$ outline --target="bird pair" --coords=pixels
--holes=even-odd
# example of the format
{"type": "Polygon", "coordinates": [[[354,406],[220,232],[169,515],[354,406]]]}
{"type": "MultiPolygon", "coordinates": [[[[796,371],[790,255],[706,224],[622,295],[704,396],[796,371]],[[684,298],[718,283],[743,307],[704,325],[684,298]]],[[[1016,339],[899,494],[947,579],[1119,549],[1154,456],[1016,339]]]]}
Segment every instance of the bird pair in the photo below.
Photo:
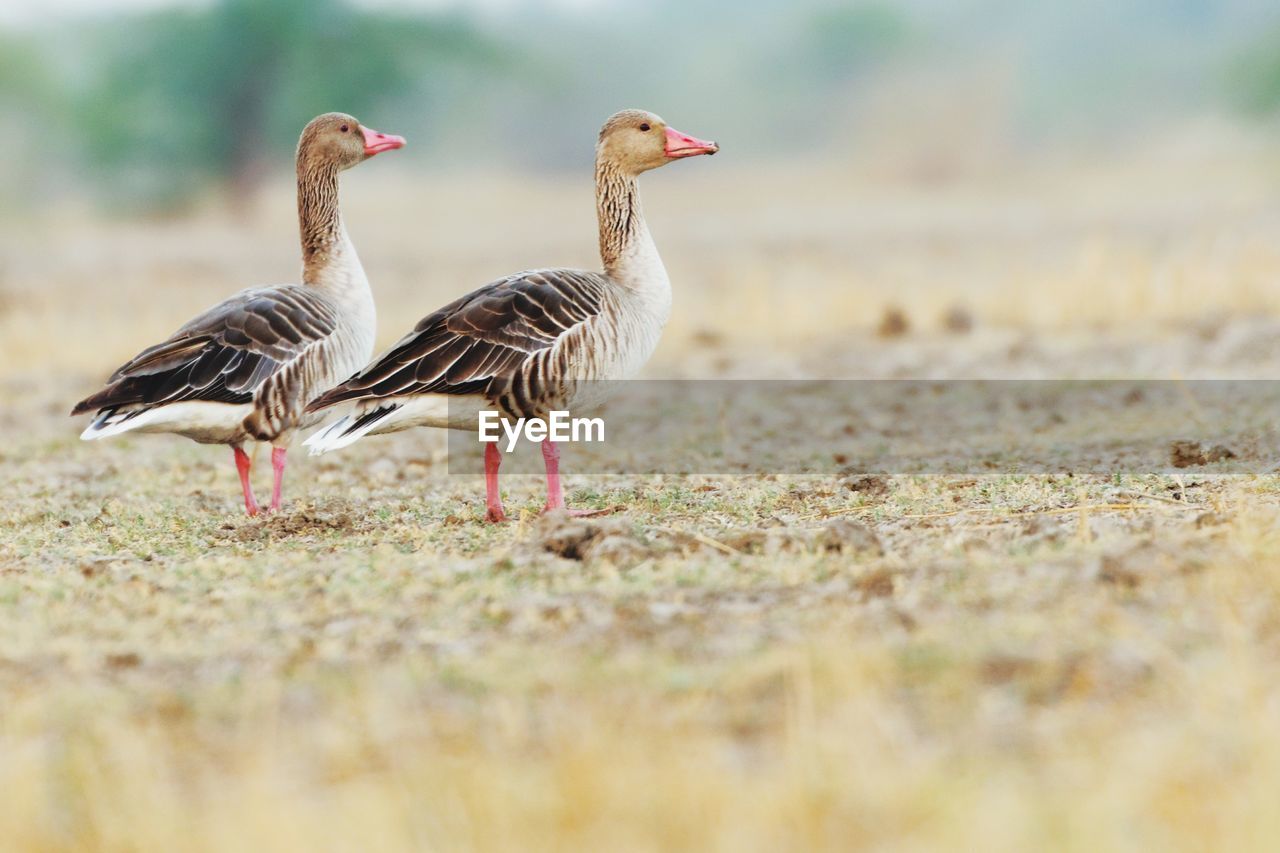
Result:
{"type": "MultiPolygon", "coordinates": [[[[677,132],[653,113],[628,109],[610,117],[599,133],[594,166],[602,273],[545,268],[517,273],[485,285],[425,317],[387,352],[372,360],[377,315],[370,286],[339,212],[338,173],[406,141],[365,127],[348,114],[331,113],[317,117],[302,131],[297,152],[297,198],[303,265],[301,283],[247,289],[192,319],[165,341],[142,351],[113,374],[104,389],[77,404],[71,414],[96,413],[81,437],[89,441],[128,432],[177,433],[199,442],[231,446],[249,516],[261,512],[250,484],[251,460],[243,445],[252,441],[271,443],[274,478],[270,510],[280,509],[287,451],[298,432],[320,423],[331,406],[347,403],[353,408],[306,440],[313,454],[338,449],[365,437],[420,426],[475,430],[480,410],[494,410],[511,419],[545,417],[550,411],[571,410],[590,382],[632,377],[652,355],[671,310],[671,284],[640,210],[637,176],[677,159],[717,152],[718,145],[677,132]]],[[[497,522],[505,519],[498,486],[501,450],[485,445],[486,519],[497,522]]],[[[564,509],[556,443],[543,441],[548,509],[564,509]]]]}

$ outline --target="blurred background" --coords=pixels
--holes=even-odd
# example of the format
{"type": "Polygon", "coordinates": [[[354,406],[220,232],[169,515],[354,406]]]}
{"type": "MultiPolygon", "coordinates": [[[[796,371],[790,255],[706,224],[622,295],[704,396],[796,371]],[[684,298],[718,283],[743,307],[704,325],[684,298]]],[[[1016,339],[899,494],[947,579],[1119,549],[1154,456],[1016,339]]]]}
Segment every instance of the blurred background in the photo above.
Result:
{"type": "MultiPolygon", "coordinates": [[[[679,164],[646,180],[646,208],[677,288],[676,316],[655,370],[732,372],[734,345],[769,354],[746,372],[907,373],[1000,371],[948,344],[945,363],[915,335],[957,335],[985,327],[967,346],[1024,346],[1031,331],[1164,323],[1153,334],[1276,314],[1280,302],[1280,60],[1280,7],[1266,0],[1023,1],[628,0],[210,0],[49,0],[0,7],[0,120],[8,151],[0,160],[0,347],[14,369],[60,369],[80,387],[201,308],[242,287],[296,277],[291,158],[299,129],[313,114],[340,109],[411,142],[344,177],[347,220],[383,306],[383,342],[447,298],[522,267],[596,264],[589,163],[599,123],[619,107],[648,107],[682,130],[722,142],[722,156],[679,164]],[[913,341],[887,364],[843,357],[850,333],[913,341]]],[[[1083,373],[1141,368],[1124,361],[1079,366],[1083,373]]]]}

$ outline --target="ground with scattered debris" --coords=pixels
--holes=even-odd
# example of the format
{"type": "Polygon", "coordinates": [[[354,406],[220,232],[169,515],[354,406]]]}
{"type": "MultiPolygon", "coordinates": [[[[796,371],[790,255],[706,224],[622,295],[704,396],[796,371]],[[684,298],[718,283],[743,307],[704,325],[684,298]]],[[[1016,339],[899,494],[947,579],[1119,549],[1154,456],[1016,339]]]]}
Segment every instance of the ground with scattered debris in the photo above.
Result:
{"type": "MultiPolygon", "coordinates": [[[[121,359],[220,294],[254,282],[247,267],[288,268],[288,218],[272,218],[255,234],[208,222],[169,226],[236,250],[191,258],[154,229],[82,225],[71,246],[49,255],[36,238],[10,260],[0,324],[7,359],[0,385],[0,755],[0,836],[19,849],[729,849],[968,848],[988,850],[1267,849],[1280,830],[1280,482],[1264,468],[1274,429],[1261,420],[1228,441],[1212,426],[1148,448],[1160,471],[913,474],[836,465],[830,474],[592,476],[567,472],[572,504],[623,509],[598,518],[541,517],[538,478],[508,480],[509,525],[484,525],[481,478],[447,473],[442,438],[422,432],[363,442],[344,453],[292,460],[283,514],[243,518],[229,451],[153,436],[83,444],[65,412],[121,359]],[[46,341],[56,320],[70,327],[70,342],[46,341]],[[75,334],[96,311],[99,337],[75,334]],[[100,270],[90,293],[79,275],[100,270]]],[[[942,223],[848,211],[842,233],[794,235],[735,252],[714,224],[678,234],[674,181],[650,205],[677,287],[677,318],[653,367],[653,375],[739,377],[1265,377],[1280,369],[1280,293],[1259,302],[1260,281],[1280,281],[1272,208],[1233,200],[1201,214],[1233,224],[1234,242],[1222,248],[1219,226],[1111,210],[1071,229],[1049,216],[1040,235],[1007,236],[999,211],[942,223]],[[805,273],[838,309],[819,335],[803,313],[770,324],[765,298],[805,273]],[[1146,292],[1161,316],[1097,324],[1079,290],[1116,303],[1146,292]],[[1063,320],[1009,307],[1034,278],[1063,320]],[[1222,282],[1222,312],[1207,313],[1203,282],[1222,282]],[[1007,249],[999,263],[976,245],[1007,249]]],[[[446,292],[542,257],[589,263],[590,241],[535,251],[528,238],[481,269],[476,247],[434,236],[444,260],[427,278],[419,239],[365,228],[359,196],[349,216],[383,303],[384,340],[446,292]]],[[[547,189],[544,208],[577,208],[547,189]]],[[[716,204],[742,206],[727,188],[716,204]]]]}

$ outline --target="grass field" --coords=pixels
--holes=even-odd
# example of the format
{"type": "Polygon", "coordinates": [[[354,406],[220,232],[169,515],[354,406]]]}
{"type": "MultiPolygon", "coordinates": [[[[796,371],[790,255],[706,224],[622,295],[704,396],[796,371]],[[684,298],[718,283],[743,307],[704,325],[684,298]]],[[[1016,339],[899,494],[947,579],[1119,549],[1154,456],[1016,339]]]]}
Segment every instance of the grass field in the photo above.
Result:
{"type": "MultiPolygon", "coordinates": [[[[569,476],[571,501],[625,510],[589,521],[538,517],[539,479],[508,480],[512,525],[484,526],[481,478],[446,474],[440,435],[398,434],[315,460],[293,453],[283,514],[243,518],[229,452],[164,436],[82,444],[66,411],[123,359],[229,291],[295,274],[291,197],[282,184],[249,213],[123,223],[74,212],[14,224],[0,264],[0,786],[1,846],[27,850],[588,850],[967,849],[995,850],[1272,849],[1280,824],[1280,484],[1214,463],[1163,473],[942,476],[569,476]]],[[[646,208],[676,286],[676,311],[650,376],[759,378],[1272,377],[1280,364],[1280,204],[1255,168],[1185,171],[1157,161],[1145,172],[1014,179],[982,187],[889,185],[858,177],[667,169],[646,183],[646,208]]],[[[588,188],[500,178],[396,182],[353,174],[345,190],[350,228],[374,282],[384,343],[450,296],[517,268],[595,264],[588,188]]]]}

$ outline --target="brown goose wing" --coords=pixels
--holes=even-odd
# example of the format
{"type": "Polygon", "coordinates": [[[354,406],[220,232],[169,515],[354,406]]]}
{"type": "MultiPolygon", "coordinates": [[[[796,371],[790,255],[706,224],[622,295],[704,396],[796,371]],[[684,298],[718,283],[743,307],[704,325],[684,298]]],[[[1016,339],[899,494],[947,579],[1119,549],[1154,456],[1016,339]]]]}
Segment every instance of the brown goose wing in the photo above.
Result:
{"type": "Polygon", "coordinates": [[[601,312],[607,281],[597,274],[570,270],[540,270],[517,274],[491,283],[425,317],[410,333],[363,370],[310,403],[309,412],[353,399],[372,399],[423,394],[468,394],[484,392],[494,378],[508,376],[537,351],[550,348],[564,335],[601,312]]]}
{"type": "Polygon", "coordinates": [[[192,320],[162,343],[141,352],[115,372],[104,389],[77,404],[71,414],[124,406],[155,406],[187,401],[246,403],[252,401],[254,393],[273,373],[334,332],[338,319],[333,305],[318,292],[298,284],[243,291],[192,320]]]}

